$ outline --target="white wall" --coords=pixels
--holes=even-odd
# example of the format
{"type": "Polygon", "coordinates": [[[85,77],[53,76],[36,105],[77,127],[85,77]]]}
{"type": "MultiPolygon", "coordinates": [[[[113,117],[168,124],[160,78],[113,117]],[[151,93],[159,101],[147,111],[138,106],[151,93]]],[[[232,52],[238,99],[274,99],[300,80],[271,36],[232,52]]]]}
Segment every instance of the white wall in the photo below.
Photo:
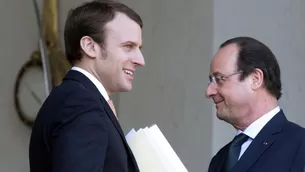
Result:
{"type": "MultiPolygon", "coordinates": [[[[133,92],[119,95],[118,109],[121,123],[125,132],[134,127],[138,128],[155,123],[159,126],[190,172],[206,171],[211,157],[217,152],[220,147],[232,139],[234,131],[231,127],[215,118],[214,108],[209,100],[204,97],[204,92],[208,82],[209,62],[220,43],[229,38],[242,35],[252,36],[258,38],[268,45],[278,57],[282,70],[284,93],[281,103],[289,119],[305,126],[302,107],[304,69],[305,59],[305,33],[304,12],[305,1],[299,0],[284,1],[259,0],[254,2],[238,0],[227,1],[223,0],[191,0],[187,1],[179,0],[144,0],[140,1],[130,0],[123,1],[134,8],[140,13],[144,20],[144,46],[143,51],[146,61],[146,67],[137,71],[133,92]]],[[[0,86],[0,153],[0,171],[15,172],[28,171],[28,145],[30,130],[22,124],[18,118],[13,105],[13,88],[17,73],[23,63],[29,59],[31,52],[37,48],[38,36],[35,17],[31,1],[11,0],[1,0],[0,5],[0,19],[2,23],[0,30],[0,50],[1,54],[0,75],[2,82],[0,86]]],[[[61,36],[68,9],[86,0],[66,0],[60,2],[59,14],[60,12],[59,29],[61,36]]]]}

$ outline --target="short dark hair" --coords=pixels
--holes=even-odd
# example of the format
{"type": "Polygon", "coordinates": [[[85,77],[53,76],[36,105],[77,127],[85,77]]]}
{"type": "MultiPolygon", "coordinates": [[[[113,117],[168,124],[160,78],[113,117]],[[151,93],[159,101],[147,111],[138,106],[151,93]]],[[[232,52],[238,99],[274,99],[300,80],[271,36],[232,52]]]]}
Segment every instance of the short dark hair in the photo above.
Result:
{"type": "Polygon", "coordinates": [[[80,39],[84,36],[88,36],[92,38],[96,42],[100,44],[102,48],[105,46],[105,25],[112,20],[113,20],[117,12],[121,12],[137,23],[142,29],[143,23],[141,17],[133,10],[126,5],[115,1],[107,0],[95,0],[93,1],[84,3],[74,9],[70,9],[66,22],[64,32],[64,38],[65,50],[66,56],[69,62],[73,65],[75,62],[80,60],[82,56],[82,51],[80,45],[80,39]]]}
{"type": "Polygon", "coordinates": [[[238,46],[239,50],[237,62],[237,70],[242,72],[240,79],[241,80],[245,79],[248,75],[252,73],[256,68],[262,70],[264,77],[264,85],[270,94],[277,98],[278,101],[282,95],[281,90],[282,90],[281,79],[280,68],[275,56],[272,52],[266,45],[259,41],[253,38],[249,37],[237,37],[228,40],[221,44],[220,49],[230,44],[235,44],[238,46]]]}

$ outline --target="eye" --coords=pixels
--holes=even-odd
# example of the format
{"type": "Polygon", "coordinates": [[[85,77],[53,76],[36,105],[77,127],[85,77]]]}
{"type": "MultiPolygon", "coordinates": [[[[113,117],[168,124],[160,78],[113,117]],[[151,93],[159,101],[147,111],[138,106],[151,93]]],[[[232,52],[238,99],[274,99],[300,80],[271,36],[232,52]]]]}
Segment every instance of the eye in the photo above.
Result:
{"type": "Polygon", "coordinates": [[[219,76],[215,77],[215,80],[217,84],[221,84],[224,80],[225,77],[223,76],[219,76]]]}
{"type": "Polygon", "coordinates": [[[209,82],[212,83],[213,81],[213,77],[211,76],[209,76],[209,82]]]}
{"type": "Polygon", "coordinates": [[[133,45],[131,44],[127,44],[123,46],[128,50],[131,50],[133,47],[133,45]]]}
{"type": "Polygon", "coordinates": [[[215,81],[218,83],[222,82],[221,81],[221,78],[217,77],[215,77],[215,81]]]}

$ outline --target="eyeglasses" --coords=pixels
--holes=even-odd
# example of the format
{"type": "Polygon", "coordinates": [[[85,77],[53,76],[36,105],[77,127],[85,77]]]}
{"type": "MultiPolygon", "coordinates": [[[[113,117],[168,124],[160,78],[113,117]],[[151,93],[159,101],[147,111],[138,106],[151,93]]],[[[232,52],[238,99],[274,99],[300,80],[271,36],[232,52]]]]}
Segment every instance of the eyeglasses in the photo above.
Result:
{"type": "Polygon", "coordinates": [[[222,84],[230,77],[234,75],[242,73],[242,71],[237,71],[239,72],[235,72],[228,75],[223,75],[213,76],[209,76],[209,83],[213,83],[217,85],[221,85],[222,84]]]}

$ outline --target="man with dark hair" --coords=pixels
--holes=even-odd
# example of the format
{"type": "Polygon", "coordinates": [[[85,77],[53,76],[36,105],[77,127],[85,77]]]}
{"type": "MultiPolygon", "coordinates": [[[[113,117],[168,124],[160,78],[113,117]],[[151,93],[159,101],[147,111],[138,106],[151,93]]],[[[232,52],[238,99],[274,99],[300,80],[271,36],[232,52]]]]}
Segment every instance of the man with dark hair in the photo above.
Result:
{"type": "Polygon", "coordinates": [[[238,37],[229,40],[223,43],[211,62],[210,71],[210,83],[206,90],[206,96],[214,101],[216,108],[216,114],[218,118],[232,125],[237,131],[235,138],[221,149],[213,158],[210,163],[208,172],[290,172],[302,171],[305,166],[305,129],[298,125],[287,120],[282,109],[278,106],[278,100],[281,96],[281,88],[280,69],[277,61],[274,55],[268,47],[259,41],[249,37],[238,37]]]}
{"type": "Polygon", "coordinates": [[[125,139],[124,134],[117,119],[116,112],[110,98],[111,93],[131,91],[132,87],[133,75],[137,67],[146,65],[140,49],[142,45],[142,21],[139,15],[127,6],[121,3],[112,1],[101,0],[97,1],[87,2],[76,8],[71,10],[66,21],[64,33],[64,39],[67,58],[73,66],[63,80],[62,84],[53,89],[41,108],[38,114],[34,125],[32,131],[29,150],[30,168],[30,172],[135,172],[139,171],[136,161],[125,139]]]}

